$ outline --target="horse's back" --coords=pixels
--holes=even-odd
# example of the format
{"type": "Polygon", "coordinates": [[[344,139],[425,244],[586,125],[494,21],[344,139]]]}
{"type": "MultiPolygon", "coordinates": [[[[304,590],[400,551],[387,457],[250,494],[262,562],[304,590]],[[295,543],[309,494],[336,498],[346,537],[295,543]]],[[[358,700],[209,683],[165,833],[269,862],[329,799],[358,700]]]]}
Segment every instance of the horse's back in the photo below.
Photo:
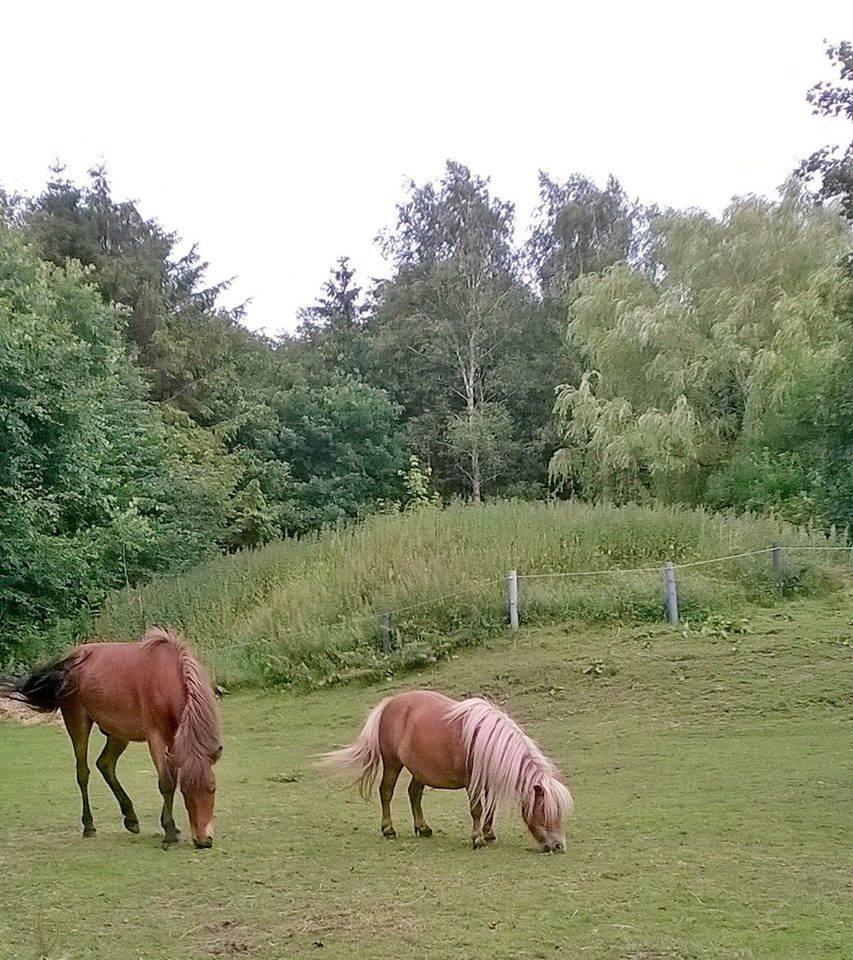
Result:
{"type": "Polygon", "coordinates": [[[135,643],[108,642],[85,644],[79,648],[81,656],[76,677],[76,698],[91,719],[105,733],[135,741],[147,740],[153,730],[170,740],[179,721],[185,698],[179,658],[172,644],[140,641],[135,643]]]}
{"type": "Polygon", "coordinates": [[[447,715],[457,701],[434,691],[416,690],[402,693],[390,698],[383,711],[379,730],[380,746],[384,757],[395,757],[419,780],[429,786],[448,789],[457,789],[465,786],[467,765],[461,738],[460,723],[447,720],[447,715]]]}

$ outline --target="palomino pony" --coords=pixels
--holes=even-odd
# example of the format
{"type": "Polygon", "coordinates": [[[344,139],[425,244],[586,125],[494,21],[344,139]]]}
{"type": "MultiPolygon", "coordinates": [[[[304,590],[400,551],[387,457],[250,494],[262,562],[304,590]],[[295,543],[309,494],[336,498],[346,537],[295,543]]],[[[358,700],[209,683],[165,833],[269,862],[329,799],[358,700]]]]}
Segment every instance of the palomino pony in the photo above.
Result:
{"type": "Polygon", "coordinates": [[[88,743],[93,723],[108,737],[96,764],[119,803],[126,829],[139,834],[139,823],[131,800],[116,777],[116,763],[130,741],[146,741],[157,772],[163,803],[161,822],[164,832],[164,848],[178,842],[178,831],[173,816],[173,797],[178,782],[184,797],[196,848],[212,847],[215,780],[212,767],[221,754],[220,731],[212,687],[201,665],[180,637],[159,629],[151,629],[136,643],[90,643],[76,647],[71,653],[26,675],[13,685],[11,696],[45,712],[60,709],[74,748],[78,784],[82,795],[83,837],[92,837],[96,833],[88,797],[88,743]]]}
{"type": "Polygon", "coordinates": [[[508,801],[520,801],[522,817],[543,852],[562,852],[565,848],[563,817],[571,812],[573,800],[553,764],[511,718],[481,697],[457,702],[437,692],[421,690],[398,694],[381,701],[370,713],[359,736],[351,746],[323,755],[322,762],[334,767],[357,771],[361,796],[368,799],[382,763],[383,771],[379,789],[382,808],[381,833],[388,838],[396,836],[391,818],[390,803],[403,766],[413,774],[408,790],[417,836],[430,837],[432,832],[424,818],[421,802],[425,785],[440,789],[467,789],[473,826],[472,841],[474,850],[496,840],[493,825],[497,808],[508,801]]]}

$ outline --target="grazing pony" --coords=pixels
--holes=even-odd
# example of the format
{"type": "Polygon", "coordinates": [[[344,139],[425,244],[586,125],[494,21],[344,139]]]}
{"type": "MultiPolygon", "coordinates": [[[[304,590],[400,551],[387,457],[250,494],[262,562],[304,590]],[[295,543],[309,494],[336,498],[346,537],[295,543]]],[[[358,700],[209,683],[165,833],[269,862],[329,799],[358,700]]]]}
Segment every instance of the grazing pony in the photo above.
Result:
{"type": "Polygon", "coordinates": [[[42,711],[60,710],[73,745],[78,783],[82,797],[83,837],[96,835],[88,794],[88,743],[93,723],[108,737],[96,764],[119,803],[126,829],[139,834],[139,824],[132,802],[116,777],[116,763],[130,741],[146,741],[157,772],[163,803],[161,823],[165,833],[164,848],[178,842],[178,832],[173,815],[173,797],[178,782],[187,808],[195,847],[212,847],[215,783],[212,767],[222,753],[220,731],[212,688],[204,670],[183,639],[164,630],[152,629],[135,643],[89,643],[17,680],[7,695],[42,711]]]}
{"type": "Polygon", "coordinates": [[[440,789],[467,789],[473,823],[472,842],[474,850],[496,840],[493,825],[497,808],[508,801],[520,801],[522,817],[543,852],[563,852],[566,846],[562,819],[572,810],[572,798],[552,763],[510,717],[481,697],[457,702],[437,692],[421,690],[398,694],[381,701],[370,713],[359,736],[351,746],[321,756],[321,763],[345,770],[356,770],[361,796],[368,799],[381,764],[383,769],[379,790],[382,808],[381,832],[386,838],[396,836],[391,817],[390,804],[400,772],[404,766],[413,774],[408,790],[417,836],[430,837],[432,833],[424,818],[421,802],[425,785],[440,789]]]}

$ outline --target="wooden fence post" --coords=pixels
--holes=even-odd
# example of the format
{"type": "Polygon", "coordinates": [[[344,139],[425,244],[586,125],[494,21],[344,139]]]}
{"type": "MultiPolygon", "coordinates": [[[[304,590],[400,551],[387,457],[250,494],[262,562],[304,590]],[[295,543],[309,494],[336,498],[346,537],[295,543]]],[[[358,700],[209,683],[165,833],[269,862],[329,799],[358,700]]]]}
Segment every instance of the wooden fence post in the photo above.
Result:
{"type": "Polygon", "coordinates": [[[392,624],[392,614],[388,612],[381,615],[380,619],[383,653],[387,655],[391,652],[392,646],[393,629],[392,624]]]}
{"type": "Polygon", "coordinates": [[[664,582],[666,603],[669,622],[672,624],[678,624],[679,618],[675,569],[671,561],[667,561],[662,570],[664,582]]]}
{"type": "Polygon", "coordinates": [[[784,551],[778,541],[773,541],[771,554],[774,572],[774,576],[778,587],[781,589],[784,585],[786,570],[786,565],[784,551]]]}
{"type": "Polygon", "coordinates": [[[517,631],[519,627],[518,590],[518,581],[517,570],[509,570],[507,577],[508,604],[510,628],[513,632],[517,631]]]}

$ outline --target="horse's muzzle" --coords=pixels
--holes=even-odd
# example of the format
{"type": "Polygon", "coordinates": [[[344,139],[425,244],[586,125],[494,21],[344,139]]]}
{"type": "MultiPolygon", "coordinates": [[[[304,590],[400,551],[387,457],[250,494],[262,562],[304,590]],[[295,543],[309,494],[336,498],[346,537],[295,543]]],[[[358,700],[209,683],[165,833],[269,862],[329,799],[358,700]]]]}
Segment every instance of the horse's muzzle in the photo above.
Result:
{"type": "Polygon", "coordinates": [[[205,839],[193,839],[194,844],[197,849],[210,849],[213,845],[213,837],[209,837],[205,839]]]}

